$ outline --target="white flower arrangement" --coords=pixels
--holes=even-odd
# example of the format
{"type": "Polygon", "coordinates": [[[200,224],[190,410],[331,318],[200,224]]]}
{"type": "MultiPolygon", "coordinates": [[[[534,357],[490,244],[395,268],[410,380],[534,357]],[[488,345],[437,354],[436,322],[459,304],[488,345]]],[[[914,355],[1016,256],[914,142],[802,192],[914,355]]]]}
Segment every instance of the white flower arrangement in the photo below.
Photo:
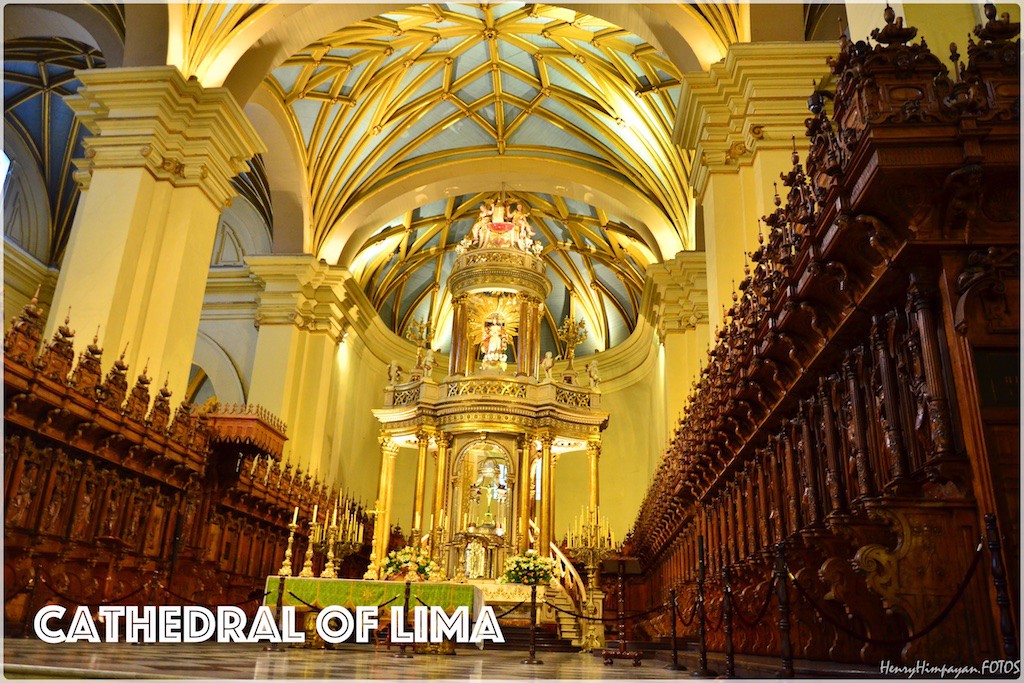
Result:
{"type": "Polygon", "coordinates": [[[421,581],[431,581],[440,580],[441,576],[439,567],[421,547],[407,546],[401,549],[392,551],[387,555],[383,568],[383,578],[387,579],[396,577],[408,580],[421,581]]]}
{"type": "Polygon", "coordinates": [[[516,583],[533,586],[549,584],[555,577],[555,563],[551,558],[541,557],[535,550],[529,549],[523,554],[511,557],[506,560],[503,575],[497,580],[502,583],[516,583]]]}

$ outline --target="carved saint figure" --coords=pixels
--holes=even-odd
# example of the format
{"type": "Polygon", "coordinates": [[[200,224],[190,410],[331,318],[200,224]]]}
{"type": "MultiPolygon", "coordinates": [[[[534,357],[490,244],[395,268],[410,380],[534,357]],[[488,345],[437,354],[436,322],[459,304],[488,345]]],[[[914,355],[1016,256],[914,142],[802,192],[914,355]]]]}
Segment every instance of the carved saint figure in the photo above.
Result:
{"type": "Polygon", "coordinates": [[[543,380],[547,381],[553,381],[553,370],[554,360],[552,352],[548,351],[545,355],[540,364],[540,366],[544,374],[543,380]]]}
{"type": "Polygon", "coordinates": [[[598,373],[598,362],[594,360],[586,365],[591,387],[597,388],[600,383],[600,377],[598,373]]]}
{"type": "Polygon", "coordinates": [[[485,320],[484,324],[483,339],[481,346],[484,364],[489,367],[507,362],[507,350],[508,338],[503,317],[498,313],[494,313],[485,320]]]}
{"type": "Polygon", "coordinates": [[[491,222],[497,223],[501,223],[505,222],[506,205],[500,201],[491,204],[491,222]]]}
{"type": "Polygon", "coordinates": [[[425,375],[429,376],[433,369],[434,365],[434,350],[429,348],[425,352],[422,361],[422,368],[425,375]]]}
{"type": "Polygon", "coordinates": [[[467,546],[465,552],[466,558],[465,562],[466,568],[465,572],[468,579],[473,579],[483,577],[485,572],[485,550],[483,544],[478,540],[473,539],[467,546]]]}
{"type": "Polygon", "coordinates": [[[389,365],[388,370],[388,384],[391,385],[397,384],[402,382],[402,372],[401,368],[397,362],[393,360],[389,365]]]}

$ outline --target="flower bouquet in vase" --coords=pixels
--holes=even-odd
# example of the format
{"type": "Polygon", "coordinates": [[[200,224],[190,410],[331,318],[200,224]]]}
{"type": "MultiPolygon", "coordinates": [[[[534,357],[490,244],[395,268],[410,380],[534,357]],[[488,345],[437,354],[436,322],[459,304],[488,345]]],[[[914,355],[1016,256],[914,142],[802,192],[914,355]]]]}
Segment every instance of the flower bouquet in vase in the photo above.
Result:
{"type": "Polygon", "coordinates": [[[393,581],[436,581],[441,580],[441,574],[438,565],[432,560],[427,552],[418,546],[409,546],[388,553],[382,568],[382,579],[393,581]]]}
{"type": "Polygon", "coordinates": [[[517,583],[532,586],[547,586],[555,577],[555,562],[550,558],[540,556],[535,550],[531,549],[520,555],[513,556],[507,559],[504,566],[504,573],[497,581],[504,583],[517,583]]]}

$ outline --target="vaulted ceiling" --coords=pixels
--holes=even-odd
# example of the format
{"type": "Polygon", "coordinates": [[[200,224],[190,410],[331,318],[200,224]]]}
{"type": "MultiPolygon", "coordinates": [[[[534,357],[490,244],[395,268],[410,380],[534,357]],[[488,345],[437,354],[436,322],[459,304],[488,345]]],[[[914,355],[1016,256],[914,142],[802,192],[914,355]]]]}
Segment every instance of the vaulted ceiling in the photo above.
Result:
{"type": "MultiPolygon", "coordinates": [[[[670,141],[681,74],[664,55],[636,36],[605,21],[561,7],[515,3],[468,5],[445,3],[402,8],[329,32],[281,64],[265,83],[287,108],[290,124],[303,152],[310,192],[314,251],[339,228],[352,206],[386,186],[427,168],[443,176],[447,164],[470,159],[499,164],[502,156],[528,157],[540,165],[556,161],[568,169],[566,180],[583,171],[597,172],[650,200],[670,226],[684,233],[690,222],[686,187],[690,161],[670,141]]],[[[607,216],[608,207],[570,201],[551,187],[534,187],[517,185],[539,222],[555,290],[575,296],[574,310],[588,312],[596,349],[613,345],[633,328],[644,267],[662,256],[642,228],[607,216]]],[[[360,256],[366,290],[398,333],[414,315],[440,322],[445,297],[424,294],[428,283],[442,293],[447,272],[445,258],[472,221],[464,222],[483,196],[426,196],[370,238],[360,256]],[[383,255],[398,249],[397,262],[382,262],[383,255]]],[[[551,314],[559,324],[564,305],[551,299],[551,314]]]]}

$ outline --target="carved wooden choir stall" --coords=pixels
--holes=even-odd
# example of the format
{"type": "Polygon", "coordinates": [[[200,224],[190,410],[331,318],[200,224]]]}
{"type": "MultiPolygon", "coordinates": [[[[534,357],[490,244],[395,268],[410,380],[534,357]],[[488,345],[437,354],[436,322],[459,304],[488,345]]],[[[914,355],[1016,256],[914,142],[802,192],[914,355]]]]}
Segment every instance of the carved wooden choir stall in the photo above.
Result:
{"type": "MultiPolygon", "coordinates": [[[[283,423],[257,406],[221,406],[202,414],[185,403],[172,412],[167,386],[158,390],[150,408],[150,380],[144,369],[130,391],[128,366],[118,359],[104,378],[101,369],[102,352],[94,340],[75,362],[68,319],[46,345],[41,342],[41,312],[33,299],[11,327],[4,340],[5,625],[8,634],[24,632],[32,615],[44,604],[61,603],[72,613],[79,604],[235,604],[254,612],[267,575],[276,572],[284,557],[288,527],[297,506],[307,521],[315,504],[326,510],[340,494],[279,460],[286,435],[283,423]]],[[[297,532],[294,556],[301,559],[308,529],[303,524],[297,532]]],[[[356,575],[366,560],[353,556],[341,575],[356,575]]]]}
{"type": "MultiPolygon", "coordinates": [[[[796,152],[758,247],[655,477],[626,545],[643,559],[646,574],[632,587],[631,609],[662,603],[671,587],[680,592],[678,632],[693,637],[699,628],[690,608],[696,588],[699,539],[707,544],[708,648],[724,648],[722,572],[728,567],[737,620],[731,625],[737,653],[779,654],[781,616],[791,624],[792,656],[819,660],[977,663],[1013,653],[1019,602],[1019,188],[1019,27],[987,5],[988,22],[975,28],[962,55],[954,45],[950,69],[888,8],[872,43],[842,39],[838,57],[830,61],[834,93],[814,92],[806,125],[811,147],[803,163],[796,152]],[[1008,604],[999,604],[986,557],[977,570],[986,513],[994,513],[1004,553],[1010,591],[1008,604]],[[789,574],[787,615],[780,614],[772,583],[777,543],[789,574]]],[[[662,612],[643,625],[650,637],[670,633],[671,619],[662,612]]]]}

